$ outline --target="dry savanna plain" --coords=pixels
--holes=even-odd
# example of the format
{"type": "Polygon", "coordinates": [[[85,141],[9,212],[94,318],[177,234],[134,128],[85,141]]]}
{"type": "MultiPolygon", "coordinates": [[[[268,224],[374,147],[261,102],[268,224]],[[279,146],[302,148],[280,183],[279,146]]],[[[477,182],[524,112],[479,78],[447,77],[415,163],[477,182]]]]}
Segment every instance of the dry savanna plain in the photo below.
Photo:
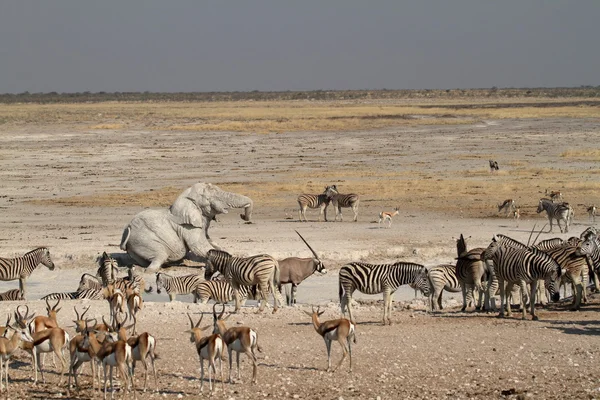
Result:
{"type": "MultiPolygon", "coordinates": [[[[28,279],[28,306],[38,314],[45,314],[44,294],[60,291],[74,291],[82,272],[95,272],[97,256],[104,251],[118,254],[122,230],[135,214],[148,207],[168,207],[181,191],[197,182],[212,182],[224,189],[245,194],[254,200],[253,224],[246,224],[233,211],[211,226],[211,237],[219,246],[241,256],[266,252],[278,258],[311,254],[293,231],[299,230],[324,261],[330,273],[311,277],[299,287],[299,305],[261,314],[251,305],[227,319],[230,326],[249,325],[258,331],[260,345],[258,383],[251,385],[251,363],[242,355],[242,380],[222,386],[219,377],[212,398],[249,399],[552,398],[600,398],[600,296],[593,293],[578,313],[568,311],[570,298],[538,309],[540,321],[496,318],[496,313],[462,312],[456,300],[449,300],[441,313],[426,313],[424,299],[403,288],[396,296],[391,326],[382,326],[382,296],[356,296],[357,343],[353,346],[352,373],[347,360],[337,372],[328,374],[325,346],[305,314],[314,305],[325,311],[323,319],[339,318],[337,270],[350,260],[377,263],[405,260],[429,266],[455,261],[455,240],[461,233],[468,237],[468,247],[486,247],[495,232],[526,241],[532,228],[541,229],[547,217],[536,213],[537,202],[548,191],[560,190],[576,212],[570,233],[542,233],[540,239],[578,235],[591,224],[585,207],[600,203],[600,101],[571,98],[473,98],[370,99],[325,101],[137,102],[107,102],[76,104],[40,104],[18,103],[0,105],[0,257],[15,257],[41,245],[49,246],[57,268],[53,272],[40,265],[28,279]],[[296,198],[301,193],[319,193],[329,184],[360,195],[358,222],[352,222],[352,211],[343,209],[343,222],[333,222],[333,208],[328,209],[328,222],[319,222],[317,210],[308,210],[308,222],[299,222],[296,198]],[[508,198],[514,198],[522,213],[519,221],[497,213],[497,204],[508,198]],[[376,223],[379,211],[400,208],[389,229],[376,223]],[[500,170],[490,173],[488,159],[498,160],[500,170]]],[[[158,295],[146,295],[138,326],[157,338],[157,384],[150,378],[148,391],[141,392],[143,369],[136,368],[137,398],[209,398],[208,381],[200,395],[199,361],[188,334],[188,314],[210,320],[211,305],[194,305],[187,296],[170,303],[158,295]]],[[[10,398],[65,398],[66,389],[48,357],[46,382],[33,385],[31,359],[23,350],[17,350],[10,365],[10,398]]],[[[73,337],[74,306],[91,306],[90,317],[109,315],[106,301],[65,301],[57,319],[73,337]]],[[[73,398],[100,397],[91,387],[90,368],[84,368],[80,390],[71,392],[73,398]]],[[[19,302],[0,303],[0,316],[14,311],[19,302]]],[[[189,272],[193,264],[169,268],[174,275],[189,272]]],[[[331,353],[334,364],[341,357],[340,347],[334,342],[331,353]]],[[[1,291],[17,287],[18,282],[2,282],[1,291]]],[[[145,281],[154,286],[154,277],[148,274],[145,281]]]]}

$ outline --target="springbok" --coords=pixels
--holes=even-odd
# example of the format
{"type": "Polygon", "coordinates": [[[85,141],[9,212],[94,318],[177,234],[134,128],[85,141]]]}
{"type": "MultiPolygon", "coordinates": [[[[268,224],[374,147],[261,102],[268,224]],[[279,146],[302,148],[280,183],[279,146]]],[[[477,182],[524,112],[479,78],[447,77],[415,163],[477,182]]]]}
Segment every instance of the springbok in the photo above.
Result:
{"type": "Polygon", "coordinates": [[[507,199],[503,201],[503,203],[497,205],[498,209],[498,213],[500,213],[503,209],[505,212],[505,216],[507,217],[510,215],[511,211],[515,211],[516,209],[515,199],[507,199]]]}
{"type": "Polygon", "coordinates": [[[223,339],[227,347],[229,359],[229,373],[228,382],[231,383],[232,362],[233,362],[232,352],[236,351],[236,360],[237,364],[238,380],[241,380],[240,367],[240,353],[245,353],[253,363],[252,383],[257,383],[257,358],[254,350],[262,351],[257,341],[258,335],[256,331],[248,327],[241,326],[227,329],[224,321],[232,315],[230,313],[224,318],[225,306],[223,303],[223,308],[218,318],[216,312],[216,303],[213,306],[213,320],[214,326],[213,333],[218,333],[223,339]]]}
{"type": "Polygon", "coordinates": [[[126,293],[127,298],[126,299],[129,314],[133,320],[133,335],[136,335],[137,317],[138,313],[142,310],[143,306],[143,300],[140,294],[138,289],[133,289],[135,290],[128,289],[126,293]]]}
{"type": "Polygon", "coordinates": [[[595,218],[597,213],[597,209],[595,205],[589,205],[586,210],[588,214],[589,220],[591,222],[595,223],[595,218]]]}
{"type": "Polygon", "coordinates": [[[224,342],[222,338],[219,334],[215,334],[205,337],[202,336],[202,332],[211,328],[210,325],[200,328],[199,326],[203,318],[203,313],[197,323],[195,325],[189,313],[187,313],[190,323],[190,329],[184,332],[190,334],[190,342],[194,343],[200,360],[201,370],[201,381],[200,390],[202,393],[204,380],[204,359],[208,359],[209,388],[212,393],[212,380],[211,367],[216,376],[215,359],[219,359],[221,378],[222,388],[224,391],[224,386],[222,366],[222,358],[224,347],[224,342]]]}
{"type": "Polygon", "coordinates": [[[278,286],[278,290],[281,292],[282,285],[291,284],[291,295],[287,290],[287,285],[286,288],[286,301],[288,305],[296,304],[296,294],[298,285],[304,280],[316,272],[323,274],[327,274],[327,270],[317,254],[297,230],[295,231],[313,254],[314,258],[305,258],[291,257],[278,261],[280,270],[278,286]]]}
{"type": "MultiPolygon", "coordinates": [[[[86,347],[83,346],[86,330],[94,329],[88,327],[90,321],[95,321],[95,319],[84,319],[85,314],[89,311],[89,305],[80,316],[75,306],[74,307],[77,319],[73,321],[75,324],[75,329],[78,334],[70,340],[69,347],[70,356],[69,377],[67,387],[67,396],[70,397],[71,377],[74,377],[75,386],[78,391],[79,387],[77,379],[77,374],[80,366],[85,362],[91,362],[92,380],[92,388],[96,391],[96,377],[99,386],[100,380],[100,368],[96,369],[98,364],[97,355],[101,345],[96,341],[97,346],[90,345],[86,347]]],[[[96,335],[93,331],[89,335],[96,335]]],[[[92,327],[96,326],[93,323],[92,327]]]]}
{"type": "Polygon", "coordinates": [[[4,387],[2,384],[2,373],[4,372],[7,395],[9,393],[8,378],[8,371],[10,359],[15,350],[20,347],[20,343],[24,340],[30,341],[32,340],[26,328],[16,329],[10,325],[10,314],[8,317],[5,333],[0,338],[0,392],[4,391],[4,387]],[[6,334],[10,330],[15,331],[10,339],[6,338],[6,334]]]}
{"type": "Polygon", "coordinates": [[[311,313],[303,311],[312,318],[312,322],[315,329],[324,339],[326,346],[328,358],[328,366],[327,371],[335,372],[336,369],[339,368],[348,354],[350,362],[350,372],[352,372],[352,360],[351,339],[356,343],[355,326],[350,320],[344,318],[340,319],[326,321],[321,323],[318,318],[325,312],[320,312],[320,307],[315,311],[313,305],[311,313]],[[337,340],[342,348],[343,354],[341,360],[333,370],[331,370],[331,358],[330,354],[331,350],[331,344],[333,340],[337,340]]]}
{"type": "Polygon", "coordinates": [[[397,215],[399,214],[399,209],[400,208],[396,207],[393,212],[387,212],[383,211],[379,213],[379,218],[378,223],[380,226],[382,222],[388,222],[388,228],[390,228],[392,223],[392,218],[397,215]]]}
{"type": "Polygon", "coordinates": [[[549,192],[547,188],[545,191],[545,195],[550,197],[549,198],[553,201],[551,202],[561,202],[563,198],[562,192],[560,191],[551,191],[549,192]]]}
{"type": "Polygon", "coordinates": [[[107,299],[109,303],[110,313],[110,322],[114,325],[116,320],[119,313],[124,313],[126,305],[126,299],[124,293],[119,290],[120,289],[115,289],[113,294],[107,299]]]}
{"type": "Polygon", "coordinates": [[[42,365],[39,362],[39,356],[43,353],[52,353],[57,355],[61,363],[61,371],[58,385],[61,385],[63,380],[66,363],[63,352],[69,344],[70,340],[69,334],[59,327],[46,329],[34,333],[30,336],[34,339],[30,342],[26,341],[21,342],[20,347],[24,350],[32,355],[34,368],[35,372],[34,385],[38,383],[38,368],[42,378],[42,382],[45,383],[45,379],[42,365]]]}

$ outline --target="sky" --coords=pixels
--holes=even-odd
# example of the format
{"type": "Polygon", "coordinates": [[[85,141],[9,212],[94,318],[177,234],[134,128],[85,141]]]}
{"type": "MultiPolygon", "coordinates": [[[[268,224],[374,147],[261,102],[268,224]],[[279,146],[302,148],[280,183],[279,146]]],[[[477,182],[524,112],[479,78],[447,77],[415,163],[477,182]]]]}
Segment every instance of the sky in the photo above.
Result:
{"type": "Polygon", "coordinates": [[[414,0],[366,1],[344,0],[239,0],[108,0],[96,1],[74,0],[3,0],[0,4],[0,93],[149,91],[153,92],[331,90],[358,89],[434,89],[600,85],[600,0],[414,0]]]}

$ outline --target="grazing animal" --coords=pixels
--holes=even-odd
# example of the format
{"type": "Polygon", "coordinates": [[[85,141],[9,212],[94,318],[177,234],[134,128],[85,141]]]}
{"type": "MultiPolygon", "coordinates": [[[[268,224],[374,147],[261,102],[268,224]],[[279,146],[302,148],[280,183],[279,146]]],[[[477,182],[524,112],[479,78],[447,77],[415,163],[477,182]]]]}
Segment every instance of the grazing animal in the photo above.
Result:
{"type": "Polygon", "coordinates": [[[25,300],[23,296],[23,294],[20,289],[12,289],[0,294],[0,301],[16,301],[25,300]]]}
{"type": "Polygon", "coordinates": [[[194,292],[200,283],[205,280],[204,271],[200,273],[181,276],[174,276],[161,272],[156,272],[156,277],[157,293],[161,295],[162,289],[166,290],[171,301],[175,300],[177,294],[190,294],[194,292]]]}
{"type": "Polygon", "coordinates": [[[431,311],[443,309],[442,302],[442,295],[444,290],[455,293],[462,291],[461,286],[456,273],[456,266],[449,264],[443,264],[432,267],[428,271],[428,277],[431,290],[430,299],[431,311]]]}
{"type": "Polygon", "coordinates": [[[503,203],[497,205],[498,209],[498,213],[499,213],[504,210],[506,218],[507,217],[508,217],[510,213],[515,211],[517,208],[515,204],[515,200],[513,199],[507,199],[503,201],[503,203]]]}
{"type": "Polygon", "coordinates": [[[490,159],[489,162],[490,172],[492,172],[492,173],[499,170],[499,166],[497,161],[493,160],[490,159]]]}
{"type": "Polygon", "coordinates": [[[287,305],[296,304],[296,294],[298,285],[307,278],[317,272],[322,274],[326,274],[327,270],[317,254],[301,235],[297,230],[296,232],[312,253],[314,257],[308,258],[289,257],[278,261],[280,272],[278,286],[278,290],[281,292],[282,285],[291,284],[291,294],[288,294],[286,289],[286,301],[287,305]]]}
{"type": "Polygon", "coordinates": [[[6,328],[15,332],[10,339],[6,338],[6,332],[0,339],[0,393],[6,388],[7,396],[9,392],[8,379],[8,372],[10,359],[15,350],[20,347],[21,342],[24,340],[31,342],[33,340],[26,329],[19,329],[15,328],[10,325],[10,315],[9,317],[6,328]],[[2,383],[2,376],[3,372],[5,379],[5,387],[2,383]]]}
{"type": "Polygon", "coordinates": [[[354,291],[358,290],[363,293],[368,294],[374,294],[383,293],[384,305],[383,324],[391,324],[390,318],[393,299],[393,294],[401,285],[408,284],[415,289],[420,289],[424,296],[429,296],[430,292],[429,282],[427,276],[427,269],[422,265],[405,262],[397,262],[393,264],[381,264],[377,265],[359,262],[353,262],[343,266],[339,272],[339,295],[342,314],[348,309],[350,320],[353,321],[351,302],[354,291]]]}
{"type": "Polygon", "coordinates": [[[35,373],[34,384],[36,384],[38,380],[37,372],[39,368],[44,384],[45,380],[42,366],[39,362],[39,356],[43,353],[53,353],[58,357],[61,363],[61,370],[60,379],[58,385],[61,385],[64,375],[65,368],[67,365],[63,355],[63,351],[68,348],[70,340],[69,334],[61,328],[51,328],[38,331],[31,335],[33,341],[25,341],[20,344],[21,348],[32,355],[35,373]]]}
{"type": "Polygon", "coordinates": [[[319,220],[320,222],[322,214],[324,217],[324,221],[327,221],[327,208],[330,202],[330,196],[337,193],[332,189],[332,186],[326,186],[324,192],[321,194],[302,194],[298,196],[297,200],[299,207],[299,220],[307,222],[306,215],[306,209],[309,208],[313,209],[320,208],[319,220]]]}
{"type": "Polygon", "coordinates": [[[50,256],[50,250],[46,247],[40,247],[29,252],[20,257],[12,258],[0,258],[0,280],[4,281],[19,280],[19,288],[23,294],[23,299],[26,299],[25,281],[37,267],[38,265],[43,264],[50,270],[54,270],[55,266],[50,256]]]}
{"type": "Polygon", "coordinates": [[[79,291],[89,289],[102,290],[103,287],[102,282],[97,276],[92,275],[88,273],[85,273],[81,276],[79,285],[77,291],[79,291]]]}
{"type": "MultiPolygon", "coordinates": [[[[558,301],[560,297],[559,292],[560,277],[564,272],[556,261],[547,254],[534,248],[519,249],[503,245],[494,238],[482,255],[484,260],[492,260],[494,264],[493,272],[498,280],[500,290],[501,306],[499,317],[504,317],[506,300],[505,289],[505,282],[519,285],[521,289],[521,304],[523,312],[522,318],[526,319],[526,309],[527,283],[529,283],[531,297],[529,301],[533,320],[539,319],[535,313],[535,299],[538,281],[544,279],[546,288],[549,292],[553,301],[558,301]]],[[[507,316],[511,317],[511,310],[510,305],[507,310],[507,316]]]]}
{"type": "Polygon", "coordinates": [[[75,306],[74,308],[77,318],[74,322],[77,335],[70,341],[69,346],[70,357],[69,376],[67,387],[67,396],[70,398],[71,378],[74,377],[75,387],[78,391],[79,387],[77,377],[78,371],[81,365],[85,362],[91,362],[92,380],[92,388],[96,391],[96,377],[99,386],[100,380],[99,371],[99,362],[97,356],[101,346],[96,338],[95,334],[94,324],[90,327],[87,325],[94,319],[83,319],[89,309],[89,305],[80,316],[75,306]],[[85,335],[91,335],[95,338],[89,341],[89,346],[84,346],[85,335]]]}
{"type": "Polygon", "coordinates": [[[235,351],[237,364],[238,380],[241,380],[240,367],[240,353],[246,354],[253,364],[252,384],[257,382],[257,371],[258,367],[255,349],[261,352],[263,352],[258,344],[258,333],[253,329],[248,327],[242,326],[233,327],[228,329],[225,324],[225,320],[232,314],[229,314],[224,318],[225,304],[218,318],[216,312],[216,303],[213,307],[213,333],[219,334],[222,338],[228,350],[229,364],[229,373],[228,382],[231,383],[232,362],[233,362],[232,352],[235,351]]]}
{"type": "Polygon", "coordinates": [[[490,304],[492,295],[491,290],[495,283],[489,267],[482,261],[482,254],[485,248],[474,248],[467,251],[467,245],[462,233],[456,242],[457,248],[457,252],[456,275],[462,290],[463,304],[461,311],[465,311],[468,305],[474,298],[474,288],[477,289],[480,295],[478,304],[476,310],[481,309],[481,294],[484,293],[484,309],[496,308],[490,304]],[[484,287],[483,282],[487,275],[487,286],[484,287]]]}
{"type": "Polygon", "coordinates": [[[360,200],[358,195],[353,193],[347,194],[340,194],[337,189],[336,185],[332,185],[333,194],[329,193],[329,197],[336,213],[334,221],[337,221],[338,215],[341,221],[343,221],[342,208],[351,208],[354,214],[354,222],[357,222],[358,214],[358,208],[360,200]]]}
{"type": "MultiPolygon", "coordinates": [[[[217,303],[227,303],[235,299],[234,291],[230,284],[224,280],[207,280],[200,283],[194,291],[194,302],[200,301],[200,303],[205,304],[212,298],[217,303]]],[[[243,306],[248,298],[257,299],[257,286],[255,285],[251,287],[243,285],[239,287],[240,303],[243,306]]]]}
{"type": "Polygon", "coordinates": [[[385,212],[383,211],[379,213],[379,218],[378,223],[380,226],[382,222],[388,222],[388,228],[390,228],[392,223],[392,218],[397,215],[399,214],[399,209],[400,208],[396,207],[393,212],[385,212]]]}
{"type": "Polygon", "coordinates": [[[263,311],[266,305],[269,291],[273,292],[274,304],[273,314],[277,311],[279,306],[283,303],[280,292],[276,288],[280,273],[278,262],[271,256],[264,254],[244,258],[240,257],[235,257],[224,251],[212,249],[208,251],[207,256],[208,261],[207,266],[207,276],[211,277],[216,270],[224,275],[226,279],[233,288],[236,302],[235,313],[239,310],[241,303],[241,299],[239,291],[240,286],[244,285],[248,286],[257,285],[261,298],[259,312],[263,311]]]}
{"type": "Polygon", "coordinates": [[[597,209],[595,205],[590,205],[592,206],[587,207],[586,211],[587,211],[589,219],[589,221],[595,223],[596,213],[597,215],[597,209]]]}
{"type": "Polygon", "coordinates": [[[220,366],[221,380],[223,391],[224,389],[224,384],[222,368],[222,357],[224,349],[224,342],[221,336],[216,333],[206,337],[203,337],[202,332],[211,328],[210,325],[200,328],[199,326],[203,318],[203,313],[197,323],[195,325],[189,313],[187,313],[190,323],[190,330],[184,331],[190,334],[190,342],[194,343],[200,360],[201,370],[201,381],[200,390],[202,393],[204,380],[204,359],[208,360],[209,382],[209,389],[212,393],[212,380],[211,369],[216,374],[215,360],[218,359],[220,366]]]}
{"type": "Polygon", "coordinates": [[[352,357],[351,340],[356,344],[355,326],[351,321],[345,318],[320,322],[319,318],[324,312],[320,312],[320,307],[315,311],[313,305],[312,312],[303,311],[312,318],[313,326],[317,333],[323,337],[326,346],[328,359],[328,365],[327,372],[334,372],[340,367],[347,355],[349,355],[350,367],[349,369],[352,373],[352,357]],[[341,359],[335,368],[331,369],[331,343],[336,339],[342,348],[343,353],[341,359]]]}
{"type": "Polygon", "coordinates": [[[516,222],[516,226],[518,227],[518,222],[520,218],[520,207],[517,207],[513,212],[513,218],[516,222]]]}
{"type": "Polygon", "coordinates": [[[549,233],[551,233],[553,228],[553,220],[556,220],[562,234],[568,232],[568,229],[573,217],[573,210],[571,206],[567,203],[555,203],[551,200],[544,198],[539,200],[537,211],[538,214],[546,210],[550,226],[549,233]],[[560,223],[560,221],[564,221],[565,225],[563,233],[563,228],[560,223]]]}

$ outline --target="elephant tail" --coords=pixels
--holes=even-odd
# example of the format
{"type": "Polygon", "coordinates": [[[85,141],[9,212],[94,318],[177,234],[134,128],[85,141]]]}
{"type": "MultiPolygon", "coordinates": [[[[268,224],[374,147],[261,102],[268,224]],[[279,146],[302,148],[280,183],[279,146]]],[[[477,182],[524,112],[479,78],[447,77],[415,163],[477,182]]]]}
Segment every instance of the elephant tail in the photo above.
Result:
{"type": "Polygon", "coordinates": [[[126,251],[126,246],[129,239],[131,230],[130,226],[127,226],[123,232],[121,241],[120,245],[120,249],[124,251],[126,251]]]}

